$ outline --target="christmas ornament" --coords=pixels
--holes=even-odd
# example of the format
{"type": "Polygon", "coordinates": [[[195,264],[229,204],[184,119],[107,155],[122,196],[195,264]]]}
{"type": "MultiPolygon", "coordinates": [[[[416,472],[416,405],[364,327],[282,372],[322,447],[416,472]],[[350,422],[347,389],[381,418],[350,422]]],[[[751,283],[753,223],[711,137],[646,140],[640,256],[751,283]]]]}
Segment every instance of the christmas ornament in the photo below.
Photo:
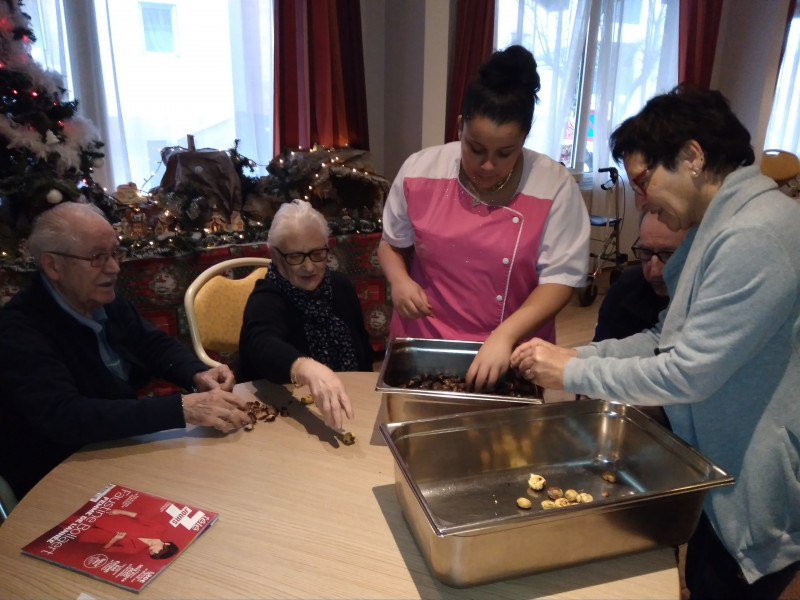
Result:
{"type": "Polygon", "coordinates": [[[54,205],[60,203],[63,199],[63,194],[57,189],[53,188],[47,193],[46,198],[47,202],[54,205]]]}

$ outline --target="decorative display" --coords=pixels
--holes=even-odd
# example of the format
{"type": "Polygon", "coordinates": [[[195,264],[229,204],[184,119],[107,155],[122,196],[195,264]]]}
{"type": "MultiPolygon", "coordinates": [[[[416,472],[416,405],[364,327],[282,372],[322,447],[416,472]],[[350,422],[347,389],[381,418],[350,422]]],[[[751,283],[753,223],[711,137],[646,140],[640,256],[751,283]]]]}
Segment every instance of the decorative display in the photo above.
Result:
{"type": "Polygon", "coordinates": [[[0,259],[11,260],[24,256],[24,243],[33,218],[48,207],[70,199],[94,202],[110,215],[113,210],[113,202],[92,179],[93,168],[101,165],[104,156],[101,142],[93,125],[77,115],[78,102],[61,100],[66,93],[59,74],[45,70],[33,61],[30,54],[30,47],[35,38],[29,26],[30,17],[21,11],[21,1],[5,0],[0,5],[0,259]]]}
{"type": "Polygon", "coordinates": [[[333,235],[379,232],[383,203],[391,183],[373,172],[367,151],[348,148],[326,148],[321,146],[283,151],[268,164],[266,177],[253,176],[257,163],[238,152],[238,139],[230,150],[196,149],[191,135],[186,147],[170,147],[162,149],[162,161],[166,169],[159,186],[145,191],[131,182],[121,185],[110,195],[92,179],[93,168],[99,166],[105,154],[93,124],[77,116],[78,101],[62,102],[64,93],[60,74],[44,70],[31,59],[30,46],[35,39],[18,0],[0,1],[0,103],[4,109],[0,121],[0,266],[17,270],[33,269],[24,249],[32,220],[42,211],[63,201],[94,202],[109,217],[130,257],[170,256],[202,249],[265,241],[271,219],[280,204],[296,198],[307,199],[328,218],[333,235]]]}

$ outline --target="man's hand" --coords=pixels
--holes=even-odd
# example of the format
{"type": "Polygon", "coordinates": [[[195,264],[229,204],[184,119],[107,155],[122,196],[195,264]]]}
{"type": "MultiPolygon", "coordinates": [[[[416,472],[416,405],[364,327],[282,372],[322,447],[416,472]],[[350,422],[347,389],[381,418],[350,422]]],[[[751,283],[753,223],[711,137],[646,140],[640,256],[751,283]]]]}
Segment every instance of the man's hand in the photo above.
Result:
{"type": "Polygon", "coordinates": [[[548,389],[557,390],[563,390],[563,374],[566,363],[569,359],[577,356],[577,350],[557,346],[538,338],[535,338],[518,346],[511,355],[511,366],[518,369],[522,377],[548,389]]]}
{"type": "Polygon", "coordinates": [[[194,375],[193,380],[195,388],[199,391],[208,391],[214,389],[221,389],[227,391],[231,391],[235,383],[234,374],[227,365],[223,364],[204,371],[200,371],[194,375]]]}
{"type": "Polygon", "coordinates": [[[192,425],[213,427],[223,432],[228,433],[235,431],[252,422],[246,412],[247,408],[247,402],[232,393],[221,389],[210,389],[212,390],[196,393],[183,395],[183,409],[185,422],[192,425]]]}

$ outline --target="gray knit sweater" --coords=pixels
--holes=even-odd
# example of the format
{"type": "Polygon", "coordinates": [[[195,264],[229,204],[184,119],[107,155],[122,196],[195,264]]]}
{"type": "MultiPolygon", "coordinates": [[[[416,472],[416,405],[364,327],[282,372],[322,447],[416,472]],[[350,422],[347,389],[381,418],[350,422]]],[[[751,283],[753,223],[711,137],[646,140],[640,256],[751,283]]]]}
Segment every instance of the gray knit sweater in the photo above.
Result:
{"type": "Polygon", "coordinates": [[[756,165],[731,172],[713,199],[700,225],[691,231],[663,271],[673,300],[654,329],[622,340],[608,340],[578,348],[578,358],[568,360],[564,374],[564,390],[620,402],[650,405],[664,405],[675,433],[737,479],[734,485],[710,490],[704,507],[717,534],[750,582],[800,560],[800,205],[778,191],[773,181],[761,175],[756,165]]]}

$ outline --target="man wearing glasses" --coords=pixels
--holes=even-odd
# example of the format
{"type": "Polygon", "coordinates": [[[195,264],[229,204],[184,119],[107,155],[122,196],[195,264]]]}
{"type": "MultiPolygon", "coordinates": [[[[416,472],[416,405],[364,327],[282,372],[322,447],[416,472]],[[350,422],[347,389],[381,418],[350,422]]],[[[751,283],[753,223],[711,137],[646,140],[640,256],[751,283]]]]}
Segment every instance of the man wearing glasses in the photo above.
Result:
{"type": "Polygon", "coordinates": [[[0,377],[4,385],[0,426],[0,472],[18,497],[22,497],[50,470],[85,444],[193,425],[214,427],[227,434],[249,423],[245,402],[230,392],[235,380],[227,365],[209,369],[181,343],[141,318],[131,303],[114,291],[122,256],[116,234],[99,209],[91,205],[66,201],[37,217],[27,246],[39,269],[30,286],[16,294],[0,312],[0,377]],[[137,399],[137,391],[156,376],[195,392],[137,399]]]}
{"type": "Polygon", "coordinates": [[[626,269],[619,278],[609,289],[599,309],[598,318],[593,341],[624,338],[652,327],[657,323],[659,314],[669,303],[668,293],[662,274],[664,266],[683,240],[686,230],[672,231],[658,220],[657,213],[643,212],[640,217],[639,236],[632,247],[634,256],[642,262],[626,269]]]}

